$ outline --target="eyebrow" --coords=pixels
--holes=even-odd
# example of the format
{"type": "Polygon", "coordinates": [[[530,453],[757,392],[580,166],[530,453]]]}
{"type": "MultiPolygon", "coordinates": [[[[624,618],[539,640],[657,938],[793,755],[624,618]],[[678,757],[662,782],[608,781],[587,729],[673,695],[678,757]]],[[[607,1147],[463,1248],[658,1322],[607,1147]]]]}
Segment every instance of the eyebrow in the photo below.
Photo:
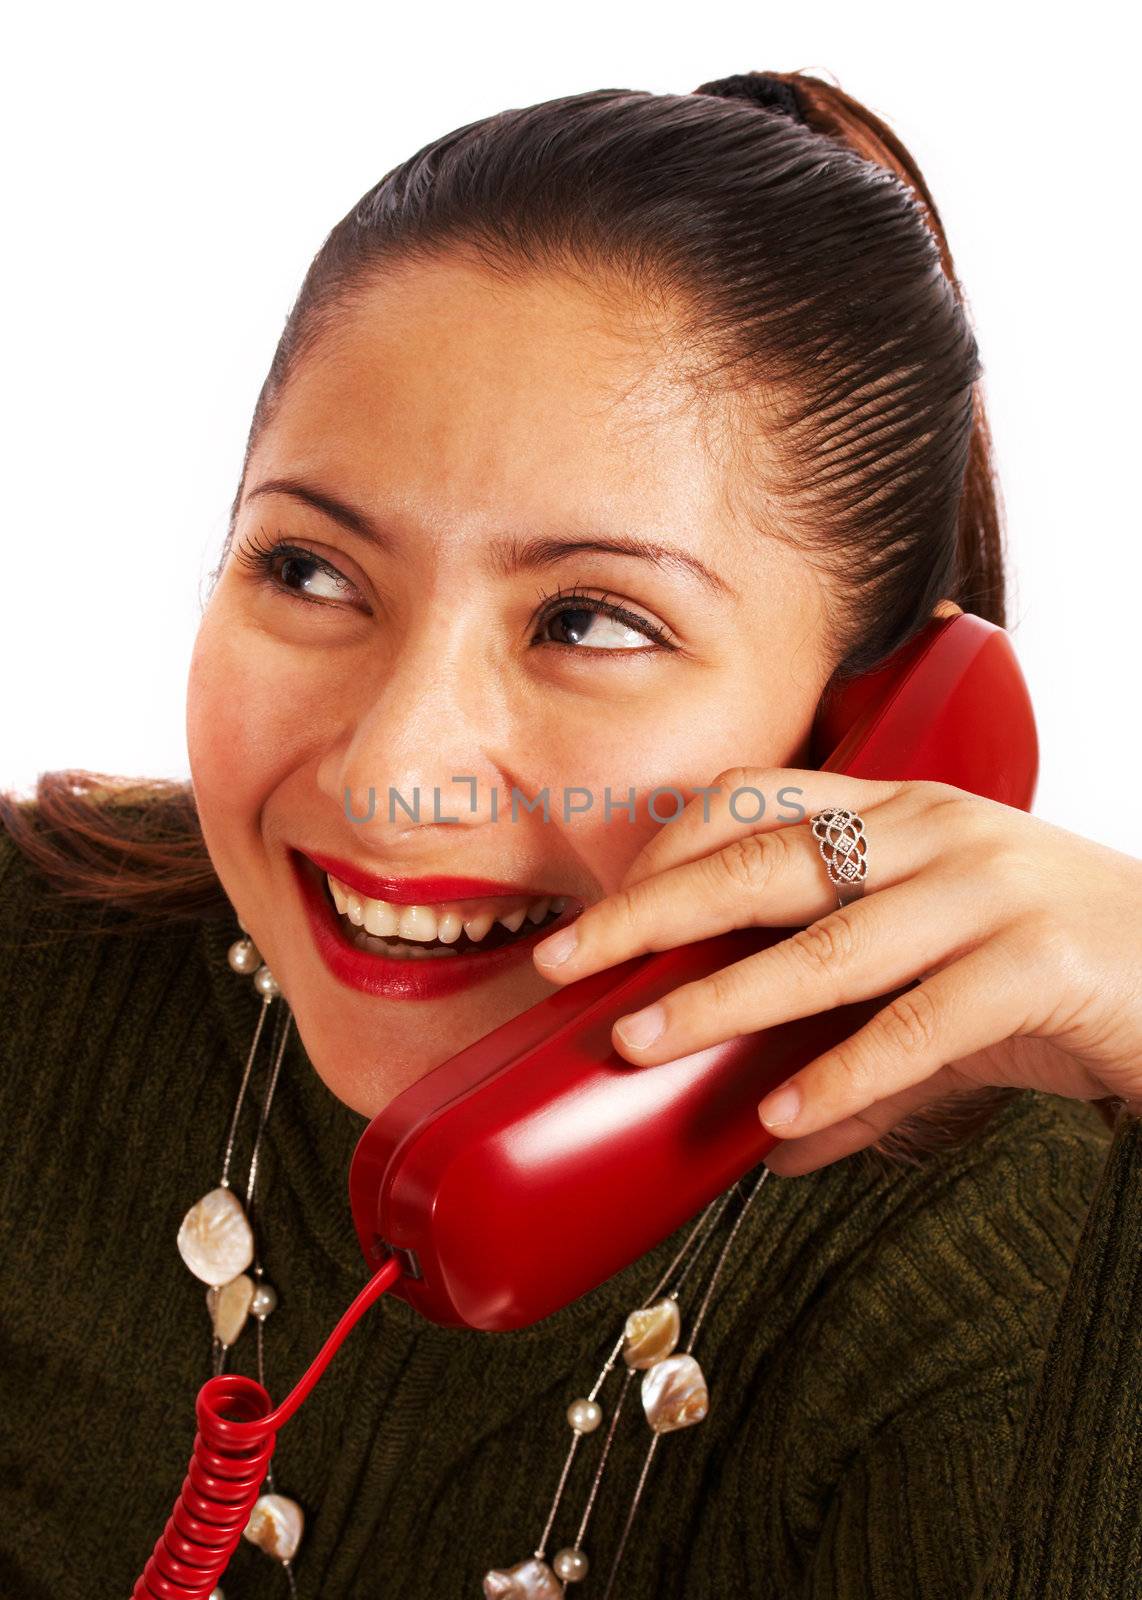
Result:
{"type": "MultiPolygon", "coordinates": [[[[694,576],[710,591],[737,601],[737,592],[721,577],[688,552],[634,536],[612,534],[605,537],[592,536],[508,538],[493,542],[491,569],[503,577],[521,571],[546,569],[566,559],[570,555],[589,552],[620,555],[647,561],[663,570],[679,570],[694,576]]],[[[394,541],[361,510],[298,478],[282,477],[265,480],[244,496],[244,502],[270,493],[283,494],[307,504],[382,551],[393,553],[394,541]]]]}

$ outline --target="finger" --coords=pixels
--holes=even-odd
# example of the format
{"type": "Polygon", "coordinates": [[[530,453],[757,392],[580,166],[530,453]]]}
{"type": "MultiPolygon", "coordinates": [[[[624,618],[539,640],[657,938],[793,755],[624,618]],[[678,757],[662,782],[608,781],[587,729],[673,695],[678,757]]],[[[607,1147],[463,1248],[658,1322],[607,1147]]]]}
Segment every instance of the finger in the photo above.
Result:
{"type": "Polygon", "coordinates": [[[875,1103],[863,1111],[818,1131],[799,1138],[781,1139],[764,1158],[765,1163],[777,1176],[792,1177],[807,1174],[871,1146],[915,1112],[949,1096],[965,1092],[961,1078],[947,1067],[920,1083],[875,1103]]]}
{"type": "Polygon", "coordinates": [[[1001,938],[994,938],[898,996],[844,1042],[821,1055],[764,1098],[757,1109],[764,1125],[784,1138],[801,1136],[862,1112],[881,1099],[924,1081],[945,1066],[1025,1029],[1028,967],[1001,938]]]}
{"type": "MultiPolygon", "coordinates": [[[[588,906],[574,922],[533,946],[535,966],[552,982],[565,983],[639,954],[670,949],[733,929],[754,926],[797,926],[817,920],[838,906],[836,896],[809,823],[787,824],[765,831],[744,833],[713,853],[672,867],[588,906]]],[[[918,824],[916,796],[895,795],[864,811],[869,853],[869,872],[877,889],[908,878],[941,854],[953,840],[948,828],[918,824]]]]}
{"type": "Polygon", "coordinates": [[[901,782],[856,779],[815,769],[741,766],[724,770],[707,786],[691,786],[693,796],[676,818],[661,826],[641,849],[627,869],[620,886],[627,887],[661,871],[705,855],[746,834],[766,831],[805,821],[819,810],[834,807],[864,811],[893,797],[906,786],[901,782]]]}
{"type": "Polygon", "coordinates": [[[961,874],[934,869],[827,915],[777,943],[675,989],[648,1008],[616,1019],[614,1047],[638,1064],[659,1064],[757,1030],[886,993],[968,950],[986,934],[992,911],[976,885],[961,874]]]}

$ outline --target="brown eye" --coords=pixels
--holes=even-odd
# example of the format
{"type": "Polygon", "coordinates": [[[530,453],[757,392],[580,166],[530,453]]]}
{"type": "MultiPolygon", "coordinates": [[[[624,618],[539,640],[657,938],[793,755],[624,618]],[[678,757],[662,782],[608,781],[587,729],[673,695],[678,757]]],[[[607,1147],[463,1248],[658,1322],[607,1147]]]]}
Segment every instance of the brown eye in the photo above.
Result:
{"type": "Polygon", "coordinates": [[[663,628],[652,621],[606,599],[587,595],[562,596],[541,615],[534,642],[607,653],[650,651],[658,648],[673,649],[663,628]]]}
{"type": "Polygon", "coordinates": [[[247,567],[272,590],[307,604],[338,604],[356,594],[355,586],[331,564],[303,547],[282,542],[270,544],[260,542],[259,538],[249,538],[233,550],[234,560],[247,567]],[[324,584],[326,594],[312,592],[311,586],[324,584]]]}
{"type": "Polygon", "coordinates": [[[298,554],[284,553],[276,570],[278,582],[288,591],[308,599],[331,598],[335,600],[342,598],[351,585],[336,569],[314,557],[298,554]],[[318,594],[308,592],[307,586],[323,579],[337,592],[323,597],[318,594]],[[314,569],[307,575],[306,568],[314,569]]]}

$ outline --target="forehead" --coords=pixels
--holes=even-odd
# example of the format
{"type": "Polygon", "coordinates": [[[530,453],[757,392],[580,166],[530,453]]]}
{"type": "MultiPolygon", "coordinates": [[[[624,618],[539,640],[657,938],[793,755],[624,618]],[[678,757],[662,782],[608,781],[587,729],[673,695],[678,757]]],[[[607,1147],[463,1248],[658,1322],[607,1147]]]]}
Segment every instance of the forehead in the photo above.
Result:
{"type": "Polygon", "coordinates": [[[292,374],[253,460],[336,483],[360,501],[391,512],[396,503],[456,519],[482,504],[521,515],[551,511],[553,499],[584,515],[650,502],[659,530],[666,515],[679,533],[723,514],[728,460],[725,418],[717,404],[698,397],[687,377],[668,319],[628,293],[553,273],[530,272],[507,281],[461,259],[448,258],[387,269],[335,322],[292,374]]]}

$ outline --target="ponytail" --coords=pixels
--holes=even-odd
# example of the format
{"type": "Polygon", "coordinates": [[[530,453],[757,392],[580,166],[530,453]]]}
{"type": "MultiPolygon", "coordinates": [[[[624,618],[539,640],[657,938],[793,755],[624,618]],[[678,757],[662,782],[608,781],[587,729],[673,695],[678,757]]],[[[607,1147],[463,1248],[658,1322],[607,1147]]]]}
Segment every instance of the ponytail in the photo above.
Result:
{"type": "MultiPolygon", "coordinates": [[[[954,590],[949,596],[963,608],[1000,626],[1006,626],[1004,527],[1002,498],[994,467],[993,446],[979,379],[973,393],[973,420],[959,511],[957,537],[957,572],[954,590]]],[[[795,104],[799,119],[812,129],[833,138],[863,158],[889,170],[914,193],[938,247],[943,270],[966,314],[968,309],[936,203],[915,160],[896,134],[875,114],[844,91],[812,75],[797,73],[754,74],[780,86],[795,104]]]]}

